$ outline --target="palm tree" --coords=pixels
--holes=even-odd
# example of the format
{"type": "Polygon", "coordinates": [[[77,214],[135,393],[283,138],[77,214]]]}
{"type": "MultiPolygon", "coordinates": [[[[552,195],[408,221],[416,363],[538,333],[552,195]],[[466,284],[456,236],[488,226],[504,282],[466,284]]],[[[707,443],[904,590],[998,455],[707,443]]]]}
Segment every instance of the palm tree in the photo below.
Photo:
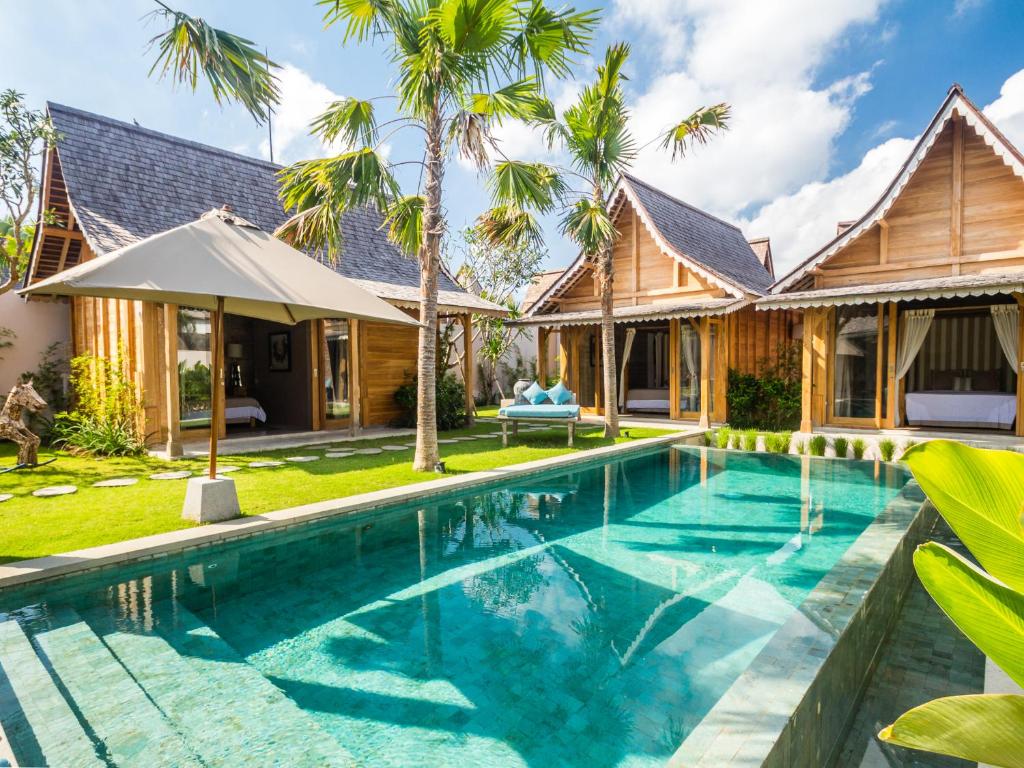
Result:
{"type": "MultiPolygon", "coordinates": [[[[500,242],[539,236],[529,210],[551,211],[553,199],[562,210],[561,230],[576,243],[587,261],[594,269],[600,291],[605,427],[605,437],[619,436],[613,314],[613,273],[612,248],[616,234],[608,208],[608,193],[618,176],[629,168],[639,150],[629,128],[629,112],[625,105],[622,70],[631,50],[626,43],[609,46],[603,63],[597,67],[597,79],[583,90],[575,103],[558,118],[550,102],[542,102],[529,122],[544,129],[550,148],[559,145],[567,149],[571,162],[571,169],[557,169],[541,164],[503,163],[495,167],[495,208],[482,216],[477,224],[491,239],[500,242]],[[584,190],[572,190],[565,179],[571,177],[585,184],[584,190]]],[[[729,106],[721,104],[700,108],[653,140],[672,150],[673,160],[683,155],[691,145],[706,143],[716,131],[727,129],[729,106]]]]}
{"type": "MultiPolygon", "coordinates": [[[[372,204],[383,213],[389,237],[408,254],[417,256],[420,270],[420,328],[418,346],[416,471],[432,471],[438,459],[436,426],[437,298],[441,239],[446,229],[442,205],[444,172],[456,153],[484,168],[489,162],[492,126],[504,120],[529,118],[542,100],[544,75],[568,76],[574,55],[585,53],[598,19],[596,11],[551,10],[540,0],[322,0],[327,26],[343,26],[345,42],[384,41],[398,73],[396,92],[398,117],[377,125],[375,100],[347,98],[334,103],[311,126],[315,134],[346,149],[336,156],[296,163],[281,172],[281,197],[286,209],[295,213],[276,233],[299,247],[320,249],[332,260],[341,250],[342,214],[351,209],[372,204]],[[392,164],[380,149],[395,132],[411,127],[423,132],[423,159],[392,164]],[[420,167],[419,182],[413,193],[404,193],[393,171],[406,163],[420,167]]],[[[195,87],[197,70],[205,73],[217,97],[236,98],[259,120],[277,96],[268,61],[243,40],[231,36],[219,44],[216,30],[197,26],[198,21],[166,9],[174,21],[172,29],[158,38],[163,69],[195,87]]],[[[544,199],[533,202],[542,207],[553,203],[544,199]]]]}

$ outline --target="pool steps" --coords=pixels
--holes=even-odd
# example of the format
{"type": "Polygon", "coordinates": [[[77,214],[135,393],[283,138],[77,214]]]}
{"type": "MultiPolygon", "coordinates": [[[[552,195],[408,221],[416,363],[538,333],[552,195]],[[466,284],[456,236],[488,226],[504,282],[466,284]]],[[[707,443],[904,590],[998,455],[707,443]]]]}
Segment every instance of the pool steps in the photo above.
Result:
{"type": "Polygon", "coordinates": [[[14,618],[0,621],[0,661],[17,701],[6,701],[0,683],[0,719],[12,742],[20,746],[23,764],[94,766],[120,765],[231,766],[254,765],[325,766],[354,764],[343,748],[292,701],[204,623],[176,601],[167,600],[153,606],[153,633],[119,631],[109,615],[97,608],[81,614],[64,608],[55,615],[60,627],[35,634],[39,654],[14,618]],[[253,723],[259,723],[259,739],[254,743],[243,740],[253,723]],[[45,664],[49,664],[71,701],[67,700],[45,664]],[[31,736],[18,738],[18,727],[30,728],[31,736]],[[34,741],[40,754],[23,754],[34,741]],[[238,741],[224,738],[225,731],[238,735],[238,741]]]}
{"type": "Polygon", "coordinates": [[[73,712],[33,649],[27,636],[14,619],[0,620],[0,662],[13,696],[0,696],[0,718],[9,741],[13,744],[31,745],[29,753],[24,755],[29,746],[22,746],[22,759],[24,763],[57,766],[81,766],[85,768],[105,765],[98,755],[92,741],[78,722],[73,712]]]}

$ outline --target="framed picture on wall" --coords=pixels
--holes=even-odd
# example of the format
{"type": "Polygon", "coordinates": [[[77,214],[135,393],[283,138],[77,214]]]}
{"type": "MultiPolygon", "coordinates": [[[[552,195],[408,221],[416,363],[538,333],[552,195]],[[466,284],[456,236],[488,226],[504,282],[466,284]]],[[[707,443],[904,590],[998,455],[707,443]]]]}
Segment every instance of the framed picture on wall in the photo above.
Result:
{"type": "Polygon", "coordinates": [[[287,331],[283,332],[269,333],[269,370],[273,372],[287,372],[291,370],[291,359],[290,332],[287,331]]]}

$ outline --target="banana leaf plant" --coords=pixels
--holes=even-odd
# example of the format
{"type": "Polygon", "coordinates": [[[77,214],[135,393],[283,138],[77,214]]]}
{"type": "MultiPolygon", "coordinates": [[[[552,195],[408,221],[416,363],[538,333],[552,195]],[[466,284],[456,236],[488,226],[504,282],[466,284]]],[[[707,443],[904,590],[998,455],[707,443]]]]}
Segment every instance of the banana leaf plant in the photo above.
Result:
{"type": "MultiPolygon", "coordinates": [[[[929,542],[919,547],[914,555],[915,570],[928,593],[967,638],[1019,685],[1024,687],[1024,454],[978,449],[953,441],[933,441],[913,447],[904,457],[919,484],[947,523],[977,560],[980,567],[940,543],[929,542]]],[[[879,738],[889,743],[1008,768],[1024,768],[1024,695],[978,695],[942,697],[914,708],[879,733],[879,738]]]]}

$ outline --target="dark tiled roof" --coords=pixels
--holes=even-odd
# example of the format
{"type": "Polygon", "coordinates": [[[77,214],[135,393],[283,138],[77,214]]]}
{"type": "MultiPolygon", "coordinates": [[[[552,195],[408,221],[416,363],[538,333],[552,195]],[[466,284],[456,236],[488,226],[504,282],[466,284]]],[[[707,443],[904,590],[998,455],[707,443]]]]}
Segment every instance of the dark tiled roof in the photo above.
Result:
{"type": "MultiPolygon", "coordinates": [[[[50,102],[48,110],[61,137],[58,152],[71,203],[91,248],[101,254],[195,220],[206,211],[228,204],[241,216],[270,233],[287,219],[277,196],[276,173],[281,166],[50,102]]],[[[405,257],[380,228],[382,216],[373,208],[349,212],[343,220],[343,252],[334,269],[382,297],[402,302],[419,302],[419,270],[416,261],[405,257]]],[[[456,285],[447,274],[440,275],[439,305],[501,311],[498,307],[456,285]]]]}
{"type": "Polygon", "coordinates": [[[757,293],[766,293],[773,280],[746,240],[739,228],[677,199],[633,176],[626,174],[625,178],[636,194],[655,226],[667,242],[683,256],[703,266],[713,273],[741,288],[757,293]]]}

